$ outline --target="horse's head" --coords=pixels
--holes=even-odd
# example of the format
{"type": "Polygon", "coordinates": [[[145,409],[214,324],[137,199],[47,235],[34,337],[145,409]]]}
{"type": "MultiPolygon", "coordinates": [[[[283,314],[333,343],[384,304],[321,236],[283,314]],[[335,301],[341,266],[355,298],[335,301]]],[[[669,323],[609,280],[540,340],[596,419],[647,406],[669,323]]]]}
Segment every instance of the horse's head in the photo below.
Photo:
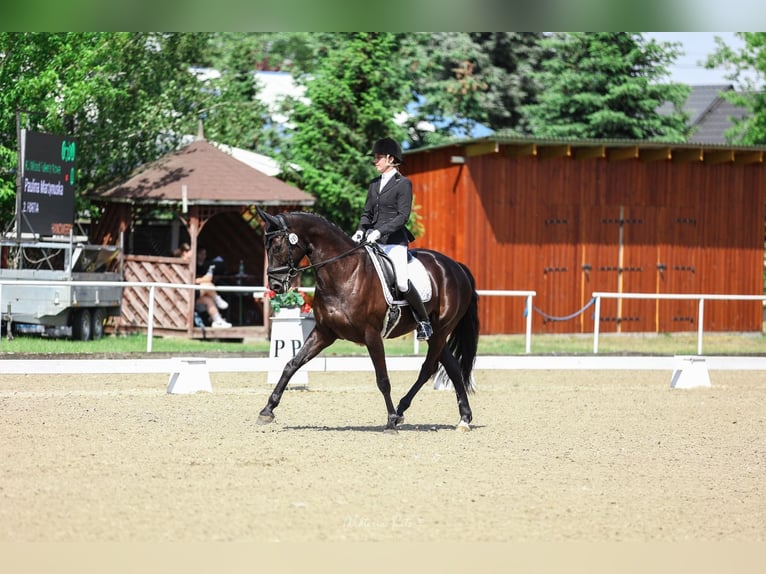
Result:
{"type": "Polygon", "coordinates": [[[300,239],[297,232],[289,227],[286,216],[282,214],[276,216],[270,215],[256,206],[257,212],[266,224],[264,236],[265,249],[268,260],[267,274],[269,279],[269,288],[278,293],[283,293],[289,289],[292,279],[298,274],[300,262],[309,250],[305,240],[300,239]]]}

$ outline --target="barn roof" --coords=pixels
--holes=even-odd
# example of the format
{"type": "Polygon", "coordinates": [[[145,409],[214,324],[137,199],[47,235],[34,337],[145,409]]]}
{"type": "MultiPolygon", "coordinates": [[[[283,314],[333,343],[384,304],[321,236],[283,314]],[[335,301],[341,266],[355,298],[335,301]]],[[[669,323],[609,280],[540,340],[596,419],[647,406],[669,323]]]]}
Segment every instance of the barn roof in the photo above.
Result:
{"type": "Polygon", "coordinates": [[[725,143],[699,142],[673,142],[650,140],[620,139],[604,139],[540,137],[521,135],[511,131],[501,130],[492,134],[476,138],[467,138],[451,140],[428,146],[404,150],[404,156],[424,151],[491,142],[510,145],[518,145],[537,144],[541,146],[548,146],[567,145],[575,147],[583,147],[604,146],[608,148],[626,147],[657,148],[665,147],[678,148],[709,148],[765,151],[766,146],[749,145],[745,146],[725,143]]]}
{"type": "MultiPolygon", "coordinates": [[[[729,84],[715,84],[711,85],[689,85],[689,94],[686,100],[683,104],[683,111],[687,113],[689,117],[688,122],[690,126],[695,126],[711,108],[714,104],[721,96],[721,92],[734,90],[733,85],[729,84]]],[[[663,115],[668,115],[674,112],[674,107],[670,102],[666,102],[657,109],[657,112],[663,115]]],[[[723,132],[719,135],[723,136],[723,132]]]]}
{"type": "MultiPolygon", "coordinates": [[[[689,125],[695,129],[688,142],[703,144],[727,144],[726,133],[734,124],[734,120],[741,120],[749,115],[747,108],[734,105],[725,99],[723,94],[734,90],[734,86],[730,84],[720,84],[716,85],[690,85],[690,93],[683,107],[684,111],[689,115],[689,125]]],[[[658,109],[658,113],[667,114],[672,113],[673,109],[668,102],[658,109]]]]}
{"type": "Polygon", "coordinates": [[[766,155],[766,146],[747,146],[704,142],[669,142],[622,139],[596,139],[540,138],[519,135],[515,133],[499,131],[488,136],[446,142],[431,146],[408,150],[404,152],[406,166],[408,155],[415,155],[448,148],[457,148],[459,154],[452,157],[452,163],[465,163],[465,157],[502,153],[513,156],[533,156],[541,159],[566,156],[575,159],[639,159],[654,160],[671,159],[685,161],[702,161],[716,163],[731,161],[742,163],[763,163],[766,155]]]}
{"type": "Polygon", "coordinates": [[[188,205],[272,205],[311,206],[315,201],[312,195],[249,166],[203,139],[199,139],[138,169],[126,180],[112,187],[103,188],[87,193],[92,199],[108,202],[165,204],[183,202],[184,198],[188,205]]]}
{"type": "Polygon", "coordinates": [[[696,129],[690,139],[693,142],[725,142],[726,132],[734,126],[734,120],[744,120],[749,114],[748,110],[742,107],[736,106],[722,97],[718,96],[693,125],[696,129]]]}

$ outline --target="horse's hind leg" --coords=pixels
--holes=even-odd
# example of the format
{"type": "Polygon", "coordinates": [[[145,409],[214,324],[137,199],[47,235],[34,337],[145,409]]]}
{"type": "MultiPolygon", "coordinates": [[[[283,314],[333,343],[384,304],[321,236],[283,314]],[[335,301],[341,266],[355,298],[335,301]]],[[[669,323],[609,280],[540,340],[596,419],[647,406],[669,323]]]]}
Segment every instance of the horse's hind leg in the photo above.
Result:
{"type": "Polygon", "coordinates": [[[470,424],[472,420],[472,413],[468,399],[467,393],[468,381],[464,381],[462,373],[457,360],[446,345],[441,352],[440,360],[453,384],[457,397],[458,407],[461,419],[457,426],[457,430],[470,430],[470,424]]]}
{"type": "MultiPolygon", "coordinates": [[[[466,388],[459,365],[447,346],[444,346],[440,354],[440,360],[456,391],[458,407],[461,419],[456,428],[460,430],[470,430],[470,424],[472,420],[472,413],[468,399],[466,388]]],[[[396,411],[400,418],[399,423],[403,422],[403,414],[410,405],[414,397],[423,385],[436,371],[436,363],[428,361],[431,349],[422,367],[417,381],[406,395],[401,399],[396,411]]]]}

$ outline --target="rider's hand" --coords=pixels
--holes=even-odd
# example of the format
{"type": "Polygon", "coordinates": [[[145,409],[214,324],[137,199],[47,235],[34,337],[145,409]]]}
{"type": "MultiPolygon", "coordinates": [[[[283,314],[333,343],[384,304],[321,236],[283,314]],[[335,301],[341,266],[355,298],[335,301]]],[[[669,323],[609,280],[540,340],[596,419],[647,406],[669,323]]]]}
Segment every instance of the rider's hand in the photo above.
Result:
{"type": "Polygon", "coordinates": [[[363,231],[361,230],[357,230],[352,237],[352,239],[356,244],[360,243],[363,237],[363,231]]]}
{"type": "Polygon", "coordinates": [[[381,234],[379,230],[373,229],[367,235],[367,242],[371,243],[377,241],[381,236],[381,234]]]}

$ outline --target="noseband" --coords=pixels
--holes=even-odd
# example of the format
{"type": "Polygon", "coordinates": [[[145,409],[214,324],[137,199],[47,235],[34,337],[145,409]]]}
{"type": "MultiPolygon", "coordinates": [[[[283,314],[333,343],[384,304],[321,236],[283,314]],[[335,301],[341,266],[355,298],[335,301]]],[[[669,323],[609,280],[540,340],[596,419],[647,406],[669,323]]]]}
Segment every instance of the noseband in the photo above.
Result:
{"type": "MultiPolygon", "coordinates": [[[[296,234],[289,231],[287,224],[282,215],[277,215],[276,218],[280,226],[277,230],[265,232],[266,248],[268,253],[271,241],[274,236],[282,236],[287,238],[287,246],[288,260],[287,265],[267,268],[267,275],[269,279],[278,281],[285,282],[294,277],[301,271],[311,267],[311,266],[301,268],[296,266],[294,261],[292,247],[299,244],[299,240],[296,234]]],[[[306,253],[309,253],[307,248],[306,253]]]]}
{"type": "MultiPolygon", "coordinates": [[[[323,266],[345,257],[364,246],[363,242],[357,245],[345,252],[320,262],[315,263],[311,263],[307,266],[299,267],[295,264],[292,248],[299,245],[300,241],[298,235],[290,231],[284,217],[280,214],[275,217],[280,225],[279,229],[265,232],[266,246],[266,250],[268,254],[271,239],[276,236],[282,236],[287,238],[287,245],[288,259],[287,264],[272,268],[273,267],[267,267],[267,275],[270,280],[285,282],[294,277],[299,273],[312,268],[318,269],[323,266]]],[[[311,250],[307,244],[304,255],[308,256],[311,250]]]]}

